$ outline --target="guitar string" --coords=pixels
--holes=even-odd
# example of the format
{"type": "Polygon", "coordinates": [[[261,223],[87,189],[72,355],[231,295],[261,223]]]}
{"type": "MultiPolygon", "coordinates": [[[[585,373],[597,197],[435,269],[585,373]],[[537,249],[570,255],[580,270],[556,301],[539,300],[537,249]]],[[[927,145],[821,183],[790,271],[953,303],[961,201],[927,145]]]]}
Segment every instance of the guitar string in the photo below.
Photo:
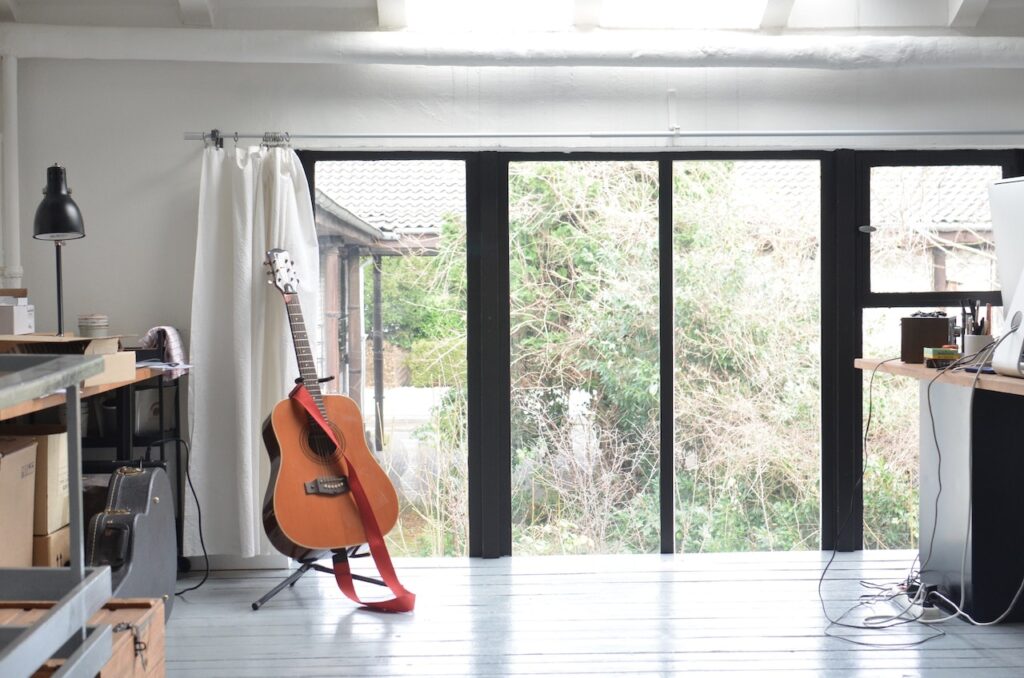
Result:
{"type": "MultiPolygon", "coordinates": [[[[313,363],[300,302],[297,293],[285,293],[284,299],[293,341],[301,382],[311,394],[324,420],[328,421],[325,407],[313,363]],[[306,378],[311,370],[312,380],[306,378]]],[[[306,441],[311,451],[316,458],[315,462],[323,471],[323,478],[333,478],[332,468],[335,450],[328,437],[311,415],[307,414],[307,424],[309,433],[306,441]]],[[[337,475],[343,476],[344,469],[339,462],[337,475]]],[[[278,274],[274,261],[269,261],[272,271],[278,274]]]]}
{"type": "MultiPolygon", "coordinates": [[[[308,352],[308,342],[300,305],[296,295],[292,294],[285,298],[286,309],[290,326],[300,379],[301,383],[308,389],[306,369],[304,365],[304,352],[308,352]]],[[[315,459],[315,463],[323,469],[324,476],[328,476],[328,469],[317,446],[315,438],[312,434],[307,434],[306,438],[315,459]]],[[[311,424],[309,415],[307,413],[307,427],[311,424]]],[[[310,427],[308,431],[312,432],[314,429],[310,427]]]]}
{"type": "MultiPolygon", "coordinates": [[[[307,378],[312,366],[312,358],[300,302],[297,295],[293,295],[286,301],[286,305],[292,332],[297,361],[302,382],[311,395],[325,421],[327,421],[326,409],[316,376],[315,369],[312,369],[312,380],[307,378]]],[[[325,478],[333,477],[331,468],[335,450],[328,437],[311,416],[307,413],[307,421],[309,433],[307,441],[318,465],[322,468],[325,478]]]]}

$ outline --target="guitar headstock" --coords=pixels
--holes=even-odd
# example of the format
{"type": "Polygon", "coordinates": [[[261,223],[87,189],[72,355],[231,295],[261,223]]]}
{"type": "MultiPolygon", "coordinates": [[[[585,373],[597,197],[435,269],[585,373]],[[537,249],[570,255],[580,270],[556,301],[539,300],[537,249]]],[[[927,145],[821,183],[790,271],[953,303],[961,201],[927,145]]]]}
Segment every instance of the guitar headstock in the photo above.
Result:
{"type": "Polygon", "coordinates": [[[294,262],[287,251],[282,249],[272,249],[267,251],[265,264],[268,268],[268,284],[275,286],[283,295],[292,295],[298,292],[297,287],[299,282],[298,277],[293,268],[294,262]]]}

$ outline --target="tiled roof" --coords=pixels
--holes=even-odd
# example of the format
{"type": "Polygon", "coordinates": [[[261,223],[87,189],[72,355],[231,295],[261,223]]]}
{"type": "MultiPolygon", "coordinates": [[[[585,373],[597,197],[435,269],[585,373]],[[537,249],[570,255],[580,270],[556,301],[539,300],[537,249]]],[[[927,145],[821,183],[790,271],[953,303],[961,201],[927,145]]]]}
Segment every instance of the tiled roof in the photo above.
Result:
{"type": "Polygon", "coordinates": [[[321,161],[316,163],[315,188],[336,203],[369,224],[385,231],[399,233],[437,233],[447,217],[465,217],[465,163],[455,160],[380,160],[375,161],[321,161]]]}
{"type": "MultiPolygon", "coordinates": [[[[465,167],[463,162],[451,160],[380,160],[376,161],[321,161],[316,164],[316,187],[334,202],[373,226],[385,231],[400,233],[436,233],[447,216],[465,216],[465,167]]],[[[876,226],[897,225],[944,230],[991,230],[987,187],[1002,176],[998,167],[958,166],[929,167],[877,167],[873,169],[872,224],[876,226]]],[[[820,200],[820,174],[816,161],[759,161],[736,161],[732,175],[735,190],[747,191],[743,203],[763,210],[767,204],[775,211],[792,211],[794,220],[808,213],[808,204],[820,200]]]]}
{"type": "Polygon", "coordinates": [[[921,167],[876,167],[872,169],[872,225],[879,226],[901,224],[908,226],[919,225],[932,225],[935,229],[945,231],[966,229],[979,230],[992,230],[987,187],[1002,178],[1001,168],[997,166],[925,166],[921,167]]]}
{"type": "MultiPolygon", "coordinates": [[[[876,227],[892,226],[913,227],[942,231],[991,229],[987,187],[1001,178],[1001,168],[992,166],[916,166],[912,167],[876,167],[872,169],[871,222],[876,227]]],[[[742,186],[779,203],[778,207],[788,204],[796,206],[819,198],[819,174],[816,167],[810,172],[807,162],[797,161],[736,161],[733,175],[738,187],[742,186]]]]}
{"type": "Polygon", "coordinates": [[[792,161],[756,161],[735,161],[731,178],[733,182],[730,192],[734,199],[733,208],[739,211],[737,217],[752,222],[766,219],[772,223],[787,223],[792,226],[805,221],[809,218],[818,221],[820,198],[820,167],[817,161],[796,160],[792,161]]]}

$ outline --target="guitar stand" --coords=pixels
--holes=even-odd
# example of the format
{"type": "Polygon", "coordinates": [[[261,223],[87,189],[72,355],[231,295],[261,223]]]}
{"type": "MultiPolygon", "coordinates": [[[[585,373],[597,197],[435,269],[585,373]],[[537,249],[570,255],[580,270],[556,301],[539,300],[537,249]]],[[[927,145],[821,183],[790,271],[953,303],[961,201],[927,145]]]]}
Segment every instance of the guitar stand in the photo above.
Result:
{"type": "MultiPolygon", "coordinates": [[[[318,564],[319,557],[299,560],[300,565],[298,569],[251,605],[253,610],[259,610],[263,605],[274,597],[286,587],[293,587],[298,580],[310,570],[321,572],[334,575],[334,569],[318,564]]],[[[342,555],[345,559],[367,557],[370,553],[358,553],[359,546],[331,552],[337,555],[342,555]]],[[[381,586],[387,586],[382,580],[352,573],[353,579],[381,586]]]]}

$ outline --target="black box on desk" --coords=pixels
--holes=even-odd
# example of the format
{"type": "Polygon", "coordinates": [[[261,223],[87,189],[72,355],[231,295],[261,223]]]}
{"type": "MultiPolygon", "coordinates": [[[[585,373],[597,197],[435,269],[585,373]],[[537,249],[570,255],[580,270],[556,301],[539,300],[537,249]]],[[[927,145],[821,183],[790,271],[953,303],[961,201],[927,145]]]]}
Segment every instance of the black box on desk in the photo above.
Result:
{"type": "Polygon", "coordinates": [[[954,342],[953,330],[955,319],[951,317],[903,317],[901,321],[901,360],[906,363],[924,363],[923,350],[926,347],[940,347],[954,342]]]}

